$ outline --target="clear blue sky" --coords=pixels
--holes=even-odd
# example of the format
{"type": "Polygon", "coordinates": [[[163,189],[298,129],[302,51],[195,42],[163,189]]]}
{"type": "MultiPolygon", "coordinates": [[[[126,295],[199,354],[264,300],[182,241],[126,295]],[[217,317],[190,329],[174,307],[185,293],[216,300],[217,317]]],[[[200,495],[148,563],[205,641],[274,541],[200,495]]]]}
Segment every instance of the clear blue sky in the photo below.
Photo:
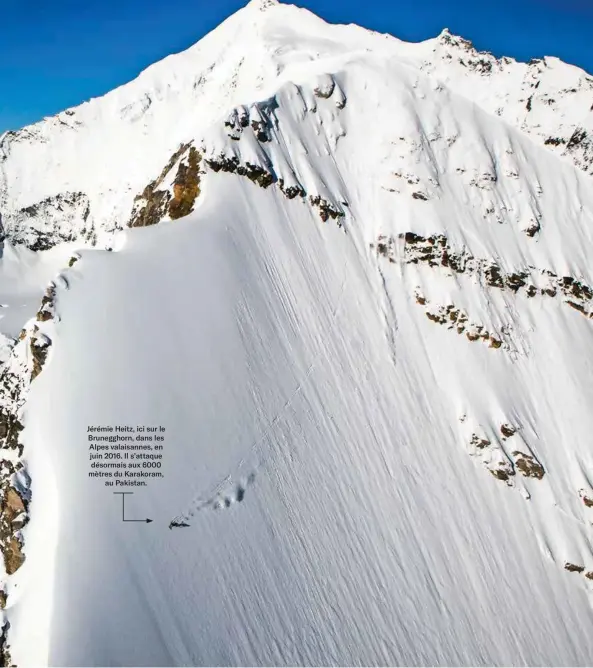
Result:
{"type": "MultiPolygon", "coordinates": [[[[245,4],[243,0],[54,0],[0,0],[2,11],[0,30],[0,131],[17,128],[101,94],[133,78],[148,65],[171,53],[188,47],[232,13],[245,4]]],[[[331,22],[354,22],[375,30],[391,33],[402,39],[415,41],[435,36],[444,27],[473,41],[479,49],[524,60],[545,55],[554,55],[593,72],[593,0],[296,0],[295,4],[306,7],[331,22]]]]}

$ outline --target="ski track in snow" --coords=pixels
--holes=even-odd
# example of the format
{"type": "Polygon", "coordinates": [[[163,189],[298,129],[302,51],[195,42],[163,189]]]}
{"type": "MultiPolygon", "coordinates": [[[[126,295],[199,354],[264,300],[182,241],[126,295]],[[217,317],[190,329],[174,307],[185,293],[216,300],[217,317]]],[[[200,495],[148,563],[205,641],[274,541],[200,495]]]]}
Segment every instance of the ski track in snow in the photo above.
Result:
{"type": "Polygon", "coordinates": [[[396,344],[397,318],[394,306],[388,291],[384,274],[378,263],[377,268],[379,273],[381,288],[381,297],[385,326],[385,334],[387,338],[391,353],[392,365],[397,366],[396,344]]]}
{"type": "MultiPolygon", "coordinates": [[[[255,481],[260,472],[266,465],[268,458],[267,450],[273,448],[272,439],[258,454],[258,449],[271,434],[274,428],[282,418],[284,414],[307,384],[322,357],[327,355],[327,347],[322,347],[292,394],[259,437],[252,443],[248,450],[248,454],[235,465],[230,473],[213,485],[208,492],[200,494],[190,503],[186,511],[172,518],[169,527],[187,525],[196,513],[207,508],[217,510],[225,509],[243,501],[247,490],[255,481]]],[[[347,282],[344,277],[337,303],[332,313],[332,328],[334,328],[343,299],[347,282]]],[[[344,265],[344,275],[346,275],[346,265],[344,265]]]]}

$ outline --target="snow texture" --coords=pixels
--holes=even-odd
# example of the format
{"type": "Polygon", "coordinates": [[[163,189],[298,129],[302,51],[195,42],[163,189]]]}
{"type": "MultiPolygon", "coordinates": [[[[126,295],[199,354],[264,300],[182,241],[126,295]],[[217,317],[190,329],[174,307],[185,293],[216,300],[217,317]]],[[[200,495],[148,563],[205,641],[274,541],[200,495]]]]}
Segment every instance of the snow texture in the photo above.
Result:
{"type": "Polygon", "coordinates": [[[7,362],[17,375],[35,363],[22,352],[33,338],[43,350],[41,372],[19,390],[26,470],[31,479],[30,521],[23,531],[26,561],[8,581],[9,646],[17,665],[587,665],[593,653],[593,537],[592,378],[593,276],[590,260],[593,202],[585,140],[569,145],[577,128],[588,128],[591,77],[550,57],[529,65],[480,53],[446,31],[430,42],[409,44],[353,26],[330,26],[303,9],[262,0],[247,5],[192,48],[154,65],[126,87],[2,139],[0,194],[4,216],[28,229],[16,212],[62,193],[83,193],[99,248],[81,248],[74,266],[63,269],[73,249],[58,239],[95,243],[78,212],[50,213],[57,246],[40,254],[7,245],[0,272],[15,264],[41,298],[37,277],[55,278],[50,319],[31,325],[7,362]],[[164,477],[128,498],[129,514],[153,518],[152,524],[119,522],[119,500],[88,472],[87,426],[166,426],[164,477]],[[126,230],[136,197],[163,174],[162,187],[173,193],[179,184],[165,166],[190,144],[204,157],[199,194],[189,217],[126,230]]]}

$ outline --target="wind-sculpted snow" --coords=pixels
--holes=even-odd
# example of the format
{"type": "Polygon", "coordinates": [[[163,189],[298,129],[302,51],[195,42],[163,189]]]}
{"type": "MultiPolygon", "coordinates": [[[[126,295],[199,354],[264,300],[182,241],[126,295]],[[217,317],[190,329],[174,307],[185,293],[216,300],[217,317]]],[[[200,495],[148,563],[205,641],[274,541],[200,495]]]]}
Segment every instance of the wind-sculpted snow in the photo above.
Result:
{"type": "MultiPolygon", "coordinates": [[[[20,342],[7,341],[0,406],[11,445],[28,476],[21,498],[28,524],[3,505],[1,545],[18,540],[20,566],[6,580],[4,647],[18,665],[587,665],[593,652],[593,463],[590,455],[591,407],[593,193],[590,187],[586,122],[587,74],[551,59],[526,65],[480,53],[447,33],[424,44],[410,45],[351,26],[329,26],[304,10],[260,0],[241,11],[195,46],[150,68],[128,86],[2,140],[0,200],[5,221],[40,202],[54,219],[56,197],[69,193],[87,205],[99,248],[57,248],[37,255],[6,243],[3,272],[42,256],[60,277],[27,293],[26,325],[20,342]],[[162,425],[166,430],[162,478],[134,491],[126,510],[154,522],[124,523],[110,489],[88,475],[88,425],[162,425]]],[[[66,209],[53,234],[86,244],[78,214],[66,209]]],[[[42,229],[26,222],[23,234],[42,229]]],[[[6,302],[8,319],[17,301],[6,302]]]]}
{"type": "Polygon", "coordinates": [[[319,139],[323,122],[328,123],[325,142],[336,142],[345,132],[336,113],[345,107],[345,96],[332,77],[325,74],[314,87],[289,84],[276,96],[249,109],[242,107],[234,110],[224,124],[224,133],[209,133],[203,141],[207,147],[207,164],[215,171],[233,172],[247,177],[264,188],[276,183],[287,198],[304,197],[318,210],[321,221],[326,222],[331,218],[341,223],[347,204],[340,181],[340,176],[335,169],[324,169],[324,177],[331,176],[331,181],[324,181],[314,169],[308,156],[320,157],[319,139]],[[299,144],[295,147],[291,146],[290,136],[299,136],[299,144]],[[318,105],[316,97],[320,98],[323,106],[318,105]]]}

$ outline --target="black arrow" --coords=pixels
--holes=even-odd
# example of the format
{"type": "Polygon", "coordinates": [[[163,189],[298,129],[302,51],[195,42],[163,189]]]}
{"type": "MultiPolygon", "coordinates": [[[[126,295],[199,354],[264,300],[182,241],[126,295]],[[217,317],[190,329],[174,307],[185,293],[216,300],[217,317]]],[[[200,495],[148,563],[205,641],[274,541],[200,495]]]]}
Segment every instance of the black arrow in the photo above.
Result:
{"type": "Polygon", "coordinates": [[[134,493],[132,492],[114,492],[114,494],[118,494],[122,495],[122,521],[127,522],[139,522],[150,523],[154,520],[148,518],[146,519],[125,519],[125,496],[134,493]]]}

